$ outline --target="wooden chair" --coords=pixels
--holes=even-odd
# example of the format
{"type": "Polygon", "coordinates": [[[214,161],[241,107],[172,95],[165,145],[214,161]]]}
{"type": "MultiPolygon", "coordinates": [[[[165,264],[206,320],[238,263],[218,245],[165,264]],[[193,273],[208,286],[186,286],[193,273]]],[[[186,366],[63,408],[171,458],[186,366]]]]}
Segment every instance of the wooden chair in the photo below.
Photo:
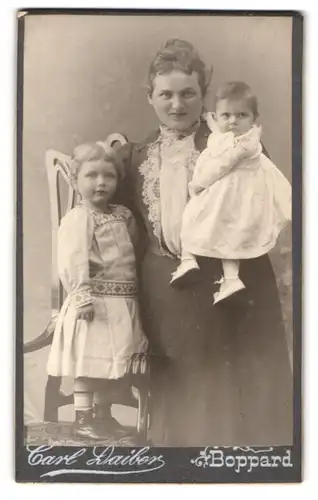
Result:
{"type": "MultiPolygon", "coordinates": [[[[44,348],[52,343],[56,319],[65,297],[65,293],[62,284],[59,279],[57,267],[57,234],[62,217],[77,203],[76,194],[70,182],[69,169],[70,157],[62,153],[50,149],[46,154],[45,160],[48,178],[49,194],[51,210],[52,238],[52,317],[44,331],[36,338],[24,344],[24,355],[44,348]]],[[[139,355],[135,354],[131,359],[127,367],[126,377],[128,382],[127,387],[131,389],[125,394],[118,394],[118,398],[114,403],[137,408],[137,429],[138,442],[147,443],[147,432],[149,421],[148,403],[149,399],[149,365],[147,355],[139,355]]],[[[64,394],[61,390],[62,377],[48,376],[45,392],[44,415],[44,422],[58,422],[58,409],[74,402],[73,394],[64,394]]],[[[116,133],[109,135],[104,144],[114,147],[127,143],[126,137],[116,133]]]]}

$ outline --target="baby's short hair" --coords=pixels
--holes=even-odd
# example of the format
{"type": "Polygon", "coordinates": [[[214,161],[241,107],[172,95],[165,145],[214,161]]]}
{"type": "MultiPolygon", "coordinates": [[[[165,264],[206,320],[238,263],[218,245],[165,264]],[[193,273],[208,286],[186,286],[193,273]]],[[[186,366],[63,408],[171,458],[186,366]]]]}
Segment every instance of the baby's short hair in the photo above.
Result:
{"type": "Polygon", "coordinates": [[[215,100],[215,107],[218,102],[225,99],[234,100],[244,100],[247,104],[253,114],[255,119],[259,116],[258,103],[256,96],[252,91],[249,85],[248,86],[245,82],[236,81],[232,82],[227,82],[221,85],[218,89],[216,93],[215,100]]]}
{"type": "Polygon", "coordinates": [[[93,142],[89,143],[85,143],[80,145],[75,148],[71,159],[70,166],[70,176],[72,181],[76,181],[80,167],[85,162],[102,160],[113,164],[117,172],[118,180],[122,180],[124,177],[124,167],[123,163],[120,159],[115,149],[106,145],[102,142],[93,142]]]}

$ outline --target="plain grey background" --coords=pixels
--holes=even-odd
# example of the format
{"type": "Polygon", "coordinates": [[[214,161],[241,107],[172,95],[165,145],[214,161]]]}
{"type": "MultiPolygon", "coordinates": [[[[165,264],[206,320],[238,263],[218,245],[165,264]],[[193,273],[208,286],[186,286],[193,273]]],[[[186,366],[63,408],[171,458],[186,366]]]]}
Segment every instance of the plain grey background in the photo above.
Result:
{"type": "MultiPolygon", "coordinates": [[[[213,94],[219,83],[230,80],[243,80],[250,84],[258,97],[263,131],[263,141],[274,163],[291,180],[291,19],[282,17],[162,16],[50,15],[26,16],[24,67],[23,175],[24,247],[24,339],[28,340],[40,334],[50,318],[51,242],[50,211],[44,158],[45,150],[52,148],[70,155],[75,145],[85,141],[105,139],[110,132],[122,132],[132,140],[143,139],[157,124],[152,109],[147,103],[146,86],[147,68],[155,52],[169,38],[179,37],[193,43],[209,68],[213,64],[214,72],[205,106],[212,110],[213,94]]],[[[44,390],[46,379],[45,365],[48,353],[46,349],[25,357],[25,388],[27,411],[36,418],[42,418],[44,390]]],[[[291,342],[290,320],[291,304],[290,286],[291,282],[290,257],[284,253],[291,245],[289,232],[273,255],[291,342]]],[[[62,410],[62,418],[71,418],[70,408],[62,410]]]]}

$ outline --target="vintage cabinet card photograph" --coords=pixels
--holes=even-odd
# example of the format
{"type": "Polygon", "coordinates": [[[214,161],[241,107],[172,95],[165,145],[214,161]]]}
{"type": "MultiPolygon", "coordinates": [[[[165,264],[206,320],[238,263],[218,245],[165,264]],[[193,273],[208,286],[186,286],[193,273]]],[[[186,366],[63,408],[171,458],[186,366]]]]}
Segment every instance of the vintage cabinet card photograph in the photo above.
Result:
{"type": "Polygon", "coordinates": [[[302,15],[296,12],[33,9],[18,12],[17,179],[16,464],[16,482],[177,483],[288,483],[301,481],[301,407],[302,97],[302,15]]]}

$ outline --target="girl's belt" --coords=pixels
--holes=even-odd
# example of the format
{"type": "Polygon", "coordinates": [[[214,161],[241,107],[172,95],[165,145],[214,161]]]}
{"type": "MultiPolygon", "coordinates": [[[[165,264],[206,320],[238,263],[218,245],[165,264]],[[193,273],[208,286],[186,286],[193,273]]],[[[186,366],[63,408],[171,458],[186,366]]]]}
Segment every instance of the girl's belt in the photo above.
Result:
{"type": "Polygon", "coordinates": [[[137,285],[136,281],[123,282],[115,281],[106,281],[101,279],[93,278],[91,281],[91,291],[92,295],[97,296],[103,296],[126,297],[135,297],[137,293],[137,285]]]}

